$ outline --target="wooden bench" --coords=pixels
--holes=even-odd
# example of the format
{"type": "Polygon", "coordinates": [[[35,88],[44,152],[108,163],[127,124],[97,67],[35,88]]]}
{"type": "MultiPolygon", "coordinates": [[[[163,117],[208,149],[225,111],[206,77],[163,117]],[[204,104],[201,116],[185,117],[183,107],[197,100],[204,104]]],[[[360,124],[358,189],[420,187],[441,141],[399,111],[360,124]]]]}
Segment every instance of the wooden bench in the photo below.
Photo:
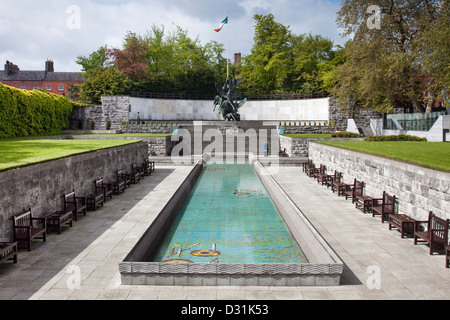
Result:
{"type": "Polygon", "coordinates": [[[414,244],[416,245],[419,241],[428,243],[430,247],[430,256],[435,252],[444,253],[444,246],[448,244],[448,237],[449,219],[445,220],[436,216],[436,215],[431,212],[429,212],[428,220],[424,221],[416,221],[415,225],[414,238],[414,244]]]}
{"type": "Polygon", "coordinates": [[[140,181],[141,177],[141,173],[136,164],[133,164],[130,176],[130,181],[132,184],[136,184],[140,181]]]}
{"type": "Polygon", "coordinates": [[[399,230],[402,238],[406,236],[413,236],[414,234],[415,224],[416,220],[406,215],[402,214],[390,214],[388,218],[389,228],[391,231],[393,227],[399,230]]]}
{"type": "Polygon", "coordinates": [[[311,162],[311,164],[310,165],[306,167],[306,171],[305,172],[308,177],[314,177],[315,172],[319,169],[311,162]]]}
{"type": "Polygon", "coordinates": [[[56,233],[61,234],[62,228],[63,225],[68,224],[71,228],[73,224],[73,213],[70,211],[55,211],[57,212],[50,213],[43,216],[46,220],[47,229],[47,233],[49,233],[53,231],[58,232],[56,233]]]}
{"type": "Polygon", "coordinates": [[[131,179],[130,175],[124,172],[123,169],[121,169],[117,171],[117,181],[123,181],[125,185],[125,189],[128,185],[129,188],[131,185],[131,179]]]}
{"type": "Polygon", "coordinates": [[[12,260],[15,265],[17,262],[17,242],[0,242],[0,262],[4,262],[7,261],[12,260]]]}
{"type": "Polygon", "coordinates": [[[345,199],[351,198],[352,200],[352,204],[354,204],[357,200],[357,196],[363,196],[364,190],[364,185],[365,185],[363,181],[359,181],[356,179],[354,179],[354,183],[351,185],[346,185],[345,194],[345,199]]]}
{"type": "Polygon", "coordinates": [[[83,213],[85,217],[87,213],[86,198],[87,197],[77,197],[74,190],[73,192],[63,194],[64,202],[64,211],[68,212],[72,212],[74,221],[78,221],[78,214],[83,213]]]}
{"type": "Polygon", "coordinates": [[[313,163],[311,159],[308,159],[306,163],[305,161],[303,164],[303,172],[307,173],[306,172],[306,168],[310,166],[312,166],[313,163]]]}
{"type": "Polygon", "coordinates": [[[373,198],[372,201],[372,207],[371,209],[372,213],[372,217],[376,217],[374,216],[379,215],[381,216],[381,222],[383,223],[388,220],[390,214],[395,214],[396,212],[396,196],[394,195],[392,196],[387,193],[384,190],[382,198],[373,198]]]}
{"type": "Polygon", "coordinates": [[[341,181],[342,173],[335,170],[333,175],[328,175],[326,183],[328,189],[330,187],[332,188],[334,181],[341,181]]]}
{"type": "Polygon", "coordinates": [[[99,180],[96,180],[92,183],[94,183],[94,193],[87,196],[86,197],[86,202],[87,210],[94,211],[96,211],[99,206],[103,206],[104,204],[104,190],[101,188],[97,188],[97,184],[99,180]]]}
{"type": "Polygon", "coordinates": [[[94,182],[95,184],[95,192],[98,193],[103,193],[104,202],[108,201],[107,200],[107,198],[112,199],[113,192],[112,185],[113,184],[108,184],[104,182],[103,178],[100,178],[94,182]]]}
{"type": "Polygon", "coordinates": [[[46,218],[34,218],[32,212],[30,208],[29,210],[21,214],[13,216],[13,223],[14,241],[18,242],[21,241],[26,241],[27,245],[28,251],[31,251],[31,241],[34,239],[42,239],[45,243],[46,239],[46,218]]]}
{"type": "Polygon", "coordinates": [[[357,195],[356,198],[355,207],[360,210],[364,213],[371,213],[373,202],[373,198],[368,196],[362,195],[357,195]]]}
{"type": "Polygon", "coordinates": [[[141,166],[142,170],[144,176],[150,176],[152,172],[152,170],[149,159],[144,159],[144,160],[141,166]]]}
{"type": "Polygon", "coordinates": [[[324,167],[320,169],[318,174],[316,176],[317,182],[321,184],[322,185],[326,184],[328,176],[327,172],[326,174],[327,169],[325,165],[322,166],[324,167]]]}
{"type": "Polygon", "coordinates": [[[326,166],[322,164],[320,164],[319,168],[312,173],[312,177],[315,179],[318,179],[318,176],[321,175],[326,175],[326,166]]]}
{"type": "Polygon", "coordinates": [[[116,174],[116,181],[112,182],[111,185],[112,193],[115,195],[119,195],[126,190],[126,184],[123,177],[123,170],[119,170],[116,174]]]}
{"type": "Polygon", "coordinates": [[[339,196],[343,196],[345,195],[345,191],[347,187],[347,183],[346,185],[343,181],[342,173],[338,172],[336,177],[334,177],[332,182],[331,187],[333,194],[336,190],[339,196]]]}

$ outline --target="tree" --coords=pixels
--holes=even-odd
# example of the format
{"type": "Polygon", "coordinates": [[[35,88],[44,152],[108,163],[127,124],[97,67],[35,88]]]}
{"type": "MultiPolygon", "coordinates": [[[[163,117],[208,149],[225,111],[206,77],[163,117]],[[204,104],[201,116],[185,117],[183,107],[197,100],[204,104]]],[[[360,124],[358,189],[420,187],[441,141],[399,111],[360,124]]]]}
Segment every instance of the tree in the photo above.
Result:
{"type": "Polygon", "coordinates": [[[337,69],[332,94],[337,97],[342,106],[373,108],[377,111],[390,113],[395,107],[410,107],[416,112],[422,112],[421,97],[423,91],[419,83],[423,77],[422,61],[418,59],[416,48],[417,41],[428,25],[436,20],[439,1],[421,0],[380,0],[376,1],[368,0],[344,0],[337,17],[338,26],[344,29],[344,36],[352,36],[345,48],[346,62],[337,69]]]}
{"type": "MultiPolygon", "coordinates": [[[[330,61],[335,58],[334,45],[332,41],[323,37],[320,35],[302,35],[295,37],[293,48],[293,81],[292,92],[316,92],[326,89],[326,85],[324,85],[323,78],[325,72],[329,72],[333,67],[333,63],[330,61]]],[[[338,62],[336,59],[334,63],[338,62]]]]}
{"type": "Polygon", "coordinates": [[[129,31],[125,37],[123,49],[116,49],[114,48],[107,51],[112,60],[112,62],[116,68],[128,76],[131,80],[136,81],[145,77],[148,72],[149,60],[149,56],[148,52],[149,46],[149,40],[147,37],[143,37],[129,31]]]}
{"type": "Polygon", "coordinates": [[[97,104],[101,102],[101,95],[118,95],[122,94],[129,89],[129,81],[123,73],[116,68],[111,66],[106,68],[100,67],[90,70],[86,77],[86,81],[79,85],[80,90],[79,95],[79,99],[84,102],[89,103],[97,104]]]}
{"type": "Polygon", "coordinates": [[[250,55],[244,57],[242,66],[238,68],[238,73],[246,79],[241,86],[240,91],[245,94],[296,93],[308,93],[327,90],[330,83],[331,72],[343,62],[342,48],[334,46],[332,41],[319,35],[306,34],[296,35],[291,32],[289,28],[277,22],[272,14],[266,15],[253,15],[256,22],[255,29],[254,44],[250,55]]]}
{"type": "MultiPolygon", "coordinates": [[[[450,0],[441,1],[442,6],[438,7],[436,20],[428,25],[426,29],[420,36],[417,41],[416,46],[418,54],[418,60],[423,61],[423,65],[425,69],[430,76],[430,84],[428,88],[431,94],[428,106],[432,106],[436,99],[443,101],[447,100],[450,87],[450,4],[450,0]]],[[[429,108],[427,111],[431,111],[429,108]]]]}
{"type": "Polygon", "coordinates": [[[261,94],[282,92],[284,85],[287,81],[289,66],[292,62],[292,35],[289,28],[277,22],[272,14],[264,15],[255,14],[253,18],[256,22],[255,29],[254,44],[250,54],[243,59],[243,65],[240,71],[241,76],[245,78],[242,88],[243,93],[261,94]]]}
{"type": "Polygon", "coordinates": [[[96,51],[95,51],[88,56],[89,57],[83,56],[78,56],[76,62],[77,64],[81,65],[82,69],[80,69],[84,72],[88,72],[98,67],[102,67],[104,68],[108,67],[109,63],[109,57],[107,51],[107,47],[106,45],[101,47],[96,51]]]}

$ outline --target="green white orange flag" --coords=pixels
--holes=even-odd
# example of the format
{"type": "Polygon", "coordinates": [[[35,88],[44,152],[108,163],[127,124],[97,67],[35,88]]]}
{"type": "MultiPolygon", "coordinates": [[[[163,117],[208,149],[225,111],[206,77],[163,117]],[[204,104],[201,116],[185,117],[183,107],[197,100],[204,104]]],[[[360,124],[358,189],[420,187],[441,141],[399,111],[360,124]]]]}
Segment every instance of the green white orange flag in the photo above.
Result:
{"type": "Polygon", "coordinates": [[[214,31],[219,32],[222,30],[225,24],[228,24],[228,15],[221,23],[221,24],[220,28],[214,29],[214,31]]]}

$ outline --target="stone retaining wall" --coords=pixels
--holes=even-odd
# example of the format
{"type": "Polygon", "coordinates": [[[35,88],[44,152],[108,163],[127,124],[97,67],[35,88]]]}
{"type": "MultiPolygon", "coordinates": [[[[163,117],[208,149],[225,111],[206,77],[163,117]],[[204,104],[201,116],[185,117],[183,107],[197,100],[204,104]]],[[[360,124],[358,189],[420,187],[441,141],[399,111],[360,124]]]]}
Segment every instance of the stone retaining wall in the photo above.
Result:
{"type": "Polygon", "coordinates": [[[171,136],[163,137],[144,137],[146,136],[138,137],[114,136],[91,136],[93,137],[85,136],[81,137],[75,136],[67,136],[66,139],[85,140],[141,140],[148,144],[148,156],[155,156],[159,157],[170,156],[172,149],[176,143],[171,141],[171,136]]]}
{"type": "Polygon", "coordinates": [[[26,209],[31,208],[35,216],[40,216],[44,213],[57,211],[63,208],[62,194],[74,190],[78,196],[90,194],[94,191],[94,180],[101,177],[107,182],[113,181],[117,170],[122,168],[129,173],[132,163],[140,163],[148,156],[148,143],[138,142],[129,145],[92,152],[12,170],[0,172],[0,187],[2,191],[0,195],[0,241],[11,241],[13,236],[11,216],[21,213],[26,209]]]}
{"type": "Polygon", "coordinates": [[[280,148],[282,151],[286,150],[286,154],[290,157],[294,158],[299,157],[309,157],[309,147],[312,142],[317,141],[334,140],[332,141],[353,140],[360,140],[362,139],[344,138],[293,138],[285,136],[280,136],[280,148]]]}
{"type": "Polygon", "coordinates": [[[327,168],[327,172],[332,173],[337,170],[343,173],[345,183],[352,183],[355,178],[366,183],[365,191],[368,196],[380,198],[383,191],[396,196],[398,200],[399,213],[406,214],[418,220],[427,220],[429,210],[445,219],[450,217],[450,213],[448,209],[450,205],[450,173],[433,170],[397,161],[369,155],[315,143],[311,143],[309,149],[309,156],[316,165],[324,164],[327,168]]]}

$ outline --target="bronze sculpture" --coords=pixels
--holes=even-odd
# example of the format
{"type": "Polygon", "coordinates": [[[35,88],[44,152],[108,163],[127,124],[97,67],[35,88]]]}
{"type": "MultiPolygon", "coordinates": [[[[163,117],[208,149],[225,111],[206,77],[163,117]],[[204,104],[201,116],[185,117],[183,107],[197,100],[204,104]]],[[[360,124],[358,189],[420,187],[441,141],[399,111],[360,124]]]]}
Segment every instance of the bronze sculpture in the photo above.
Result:
{"type": "Polygon", "coordinates": [[[240,121],[240,115],[238,112],[241,107],[246,103],[247,99],[245,99],[239,102],[237,100],[238,95],[236,91],[236,87],[243,81],[243,78],[236,79],[233,73],[233,79],[229,80],[229,79],[226,80],[224,86],[222,87],[216,83],[216,87],[219,94],[215,99],[214,106],[215,104],[214,111],[215,111],[217,106],[225,121],[240,121]]]}

